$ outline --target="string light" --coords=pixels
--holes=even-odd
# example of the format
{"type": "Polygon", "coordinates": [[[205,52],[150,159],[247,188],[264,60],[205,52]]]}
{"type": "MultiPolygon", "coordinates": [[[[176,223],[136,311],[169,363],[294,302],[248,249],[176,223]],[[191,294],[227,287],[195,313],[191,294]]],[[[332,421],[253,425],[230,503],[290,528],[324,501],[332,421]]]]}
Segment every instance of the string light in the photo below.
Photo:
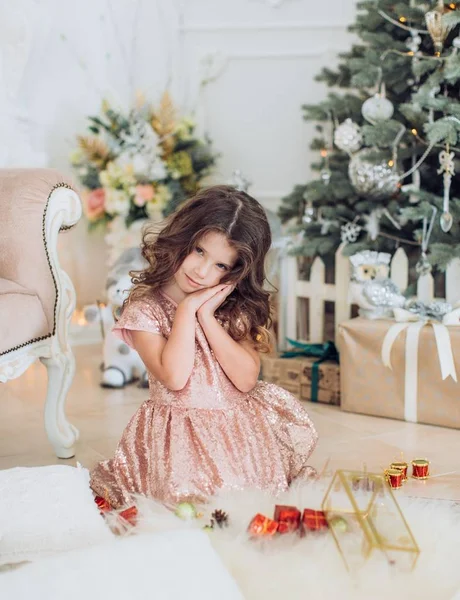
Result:
{"type": "Polygon", "coordinates": [[[402,16],[400,18],[399,16],[399,20],[401,23],[405,23],[407,21],[406,17],[402,16]]]}
{"type": "Polygon", "coordinates": [[[393,160],[389,160],[388,163],[389,166],[392,167],[394,166],[394,162],[393,160]]]}
{"type": "Polygon", "coordinates": [[[453,10],[457,9],[456,8],[456,4],[454,3],[450,3],[449,5],[449,9],[450,8],[453,10]]]}
{"type": "Polygon", "coordinates": [[[414,127],[411,131],[413,135],[417,135],[418,133],[418,132],[414,127]]]}
{"type": "Polygon", "coordinates": [[[326,156],[327,158],[328,153],[326,149],[322,149],[320,152],[321,157],[325,158],[326,156]]]}

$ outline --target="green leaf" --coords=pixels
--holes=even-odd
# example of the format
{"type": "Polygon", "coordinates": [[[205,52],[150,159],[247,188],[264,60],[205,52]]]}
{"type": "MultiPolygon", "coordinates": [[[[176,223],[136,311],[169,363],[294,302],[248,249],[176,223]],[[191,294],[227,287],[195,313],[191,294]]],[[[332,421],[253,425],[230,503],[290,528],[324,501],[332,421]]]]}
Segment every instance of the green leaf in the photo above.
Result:
{"type": "Polygon", "coordinates": [[[424,126],[426,131],[428,140],[432,143],[448,143],[455,146],[460,135],[460,119],[452,116],[448,116],[437,120],[433,123],[428,123],[424,126]]]}
{"type": "Polygon", "coordinates": [[[412,65],[414,76],[418,78],[422,78],[425,75],[434,71],[438,66],[438,62],[430,58],[431,59],[418,59],[417,61],[413,61],[413,67],[412,65]]]}
{"type": "Polygon", "coordinates": [[[457,10],[453,10],[453,11],[443,14],[442,17],[443,24],[446,26],[454,27],[458,24],[460,23],[460,12],[457,10]]]}
{"type": "Polygon", "coordinates": [[[458,52],[454,55],[453,53],[446,61],[445,64],[444,75],[446,80],[451,83],[456,83],[460,78],[460,55],[458,52]]]}
{"type": "Polygon", "coordinates": [[[402,124],[398,121],[392,119],[388,121],[379,122],[374,125],[367,125],[363,126],[362,131],[364,136],[365,144],[368,146],[392,147],[396,137],[402,128],[402,124]]]}
{"type": "Polygon", "coordinates": [[[414,102],[415,103],[405,103],[399,105],[398,110],[401,114],[403,114],[413,127],[418,128],[422,128],[423,125],[428,119],[427,111],[426,113],[419,104],[414,102]]]}
{"type": "Polygon", "coordinates": [[[430,262],[435,266],[441,271],[445,271],[448,266],[450,262],[456,258],[460,258],[460,246],[458,245],[453,247],[451,243],[448,244],[444,243],[432,243],[430,246],[430,262]]]}
{"type": "Polygon", "coordinates": [[[460,119],[460,103],[452,101],[453,102],[448,103],[445,108],[445,111],[451,115],[456,117],[460,119]]]}

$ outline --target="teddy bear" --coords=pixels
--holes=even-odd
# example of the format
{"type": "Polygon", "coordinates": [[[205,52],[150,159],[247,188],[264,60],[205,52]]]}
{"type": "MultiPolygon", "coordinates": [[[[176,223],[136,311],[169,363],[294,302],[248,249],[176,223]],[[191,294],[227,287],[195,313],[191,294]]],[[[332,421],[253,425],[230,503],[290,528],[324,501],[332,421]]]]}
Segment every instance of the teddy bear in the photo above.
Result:
{"type": "Polygon", "coordinates": [[[107,306],[97,304],[86,306],[84,310],[85,317],[88,322],[100,321],[103,334],[103,357],[101,386],[108,388],[122,388],[135,381],[140,380],[140,387],[148,387],[148,379],[146,369],[138,353],[113,334],[112,329],[118,317],[124,301],[127,297],[132,284],[129,272],[133,270],[139,270],[144,267],[145,263],[137,249],[127,249],[116,262],[109,273],[106,284],[107,298],[107,306]]]}

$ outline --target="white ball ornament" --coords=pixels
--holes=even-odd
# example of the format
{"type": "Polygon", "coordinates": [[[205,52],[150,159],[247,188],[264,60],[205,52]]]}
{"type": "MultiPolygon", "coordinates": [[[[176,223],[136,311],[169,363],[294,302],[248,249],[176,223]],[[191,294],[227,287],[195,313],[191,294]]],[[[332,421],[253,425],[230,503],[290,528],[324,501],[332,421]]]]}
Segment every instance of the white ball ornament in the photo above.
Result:
{"type": "Polygon", "coordinates": [[[348,118],[336,128],[334,134],[334,142],[337,148],[348,153],[353,153],[360,149],[363,141],[361,130],[358,124],[354,123],[350,118],[348,118]]]}
{"type": "Polygon", "coordinates": [[[363,103],[361,111],[363,116],[369,123],[373,124],[377,122],[386,121],[392,118],[394,111],[394,105],[386,97],[378,93],[369,98],[363,103]]]}

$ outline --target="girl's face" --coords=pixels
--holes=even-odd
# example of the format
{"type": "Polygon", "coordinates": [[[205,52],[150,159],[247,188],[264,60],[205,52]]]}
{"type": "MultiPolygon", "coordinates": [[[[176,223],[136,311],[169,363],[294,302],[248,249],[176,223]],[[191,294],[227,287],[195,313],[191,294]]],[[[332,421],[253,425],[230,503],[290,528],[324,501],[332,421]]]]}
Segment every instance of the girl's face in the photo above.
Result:
{"type": "Polygon", "coordinates": [[[221,280],[233,267],[237,259],[237,251],[228,242],[227,238],[222,233],[216,232],[209,232],[200,239],[195,247],[192,251],[185,259],[175,275],[175,279],[176,283],[185,294],[192,293],[199,290],[212,287],[219,284],[221,280]]]}

